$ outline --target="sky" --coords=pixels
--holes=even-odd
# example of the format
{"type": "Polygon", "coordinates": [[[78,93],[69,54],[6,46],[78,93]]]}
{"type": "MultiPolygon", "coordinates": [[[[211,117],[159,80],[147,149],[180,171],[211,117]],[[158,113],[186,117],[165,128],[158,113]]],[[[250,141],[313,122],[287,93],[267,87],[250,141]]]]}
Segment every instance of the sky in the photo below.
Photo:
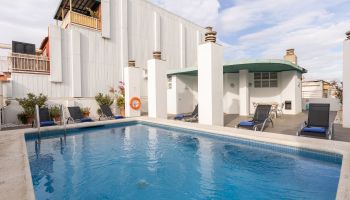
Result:
{"type": "MultiPolygon", "coordinates": [[[[246,59],[282,59],[286,49],[294,48],[298,58],[298,64],[310,71],[304,76],[309,79],[342,80],[342,45],[345,38],[345,32],[350,30],[350,0],[190,0],[150,0],[151,2],[202,26],[213,26],[218,33],[219,41],[225,48],[225,62],[246,59]]],[[[14,1],[3,1],[0,10],[0,43],[10,43],[15,40],[32,43],[39,45],[41,41],[47,34],[48,25],[54,23],[53,16],[60,0],[18,0],[14,1]]]]}

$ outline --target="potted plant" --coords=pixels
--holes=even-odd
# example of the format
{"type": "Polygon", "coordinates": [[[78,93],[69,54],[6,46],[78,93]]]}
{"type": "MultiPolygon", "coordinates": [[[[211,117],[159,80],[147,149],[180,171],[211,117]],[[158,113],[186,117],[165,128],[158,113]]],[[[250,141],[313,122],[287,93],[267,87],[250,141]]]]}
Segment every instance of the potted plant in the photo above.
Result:
{"type": "Polygon", "coordinates": [[[88,107],[82,107],[81,110],[82,113],[84,118],[88,118],[90,114],[90,108],[88,107]]]}
{"type": "Polygon", "coordinates": [[[33,120],[34,120],[35,106],[38,105],[39,107],[40,108],[45,105],[46,100],[47,102],[47,98],[45,95],[41,94],[38,96],[37,96],[32,93],[28,93],[26,98],[16,98],[16,99],[19,103],[19,105],[25,110],[23,111],[25,112],[21,113],[21,117],[23,117],[25,113],[27,119],[26,123],[31,124],[32,124],[33,120]]]}
{"type": "MultiPolygon", "coordinates": [[[[103,95],[102,93],[100,93],[96,95],[95,98],[96,101],[99,106],[106,105],[110,106],[112,105],[114,100],[113,101],[113,97],[110,97],[112,96],[105,94],[107,95],[103,95]]],[[[100,117],[102,114],[102,112],[100,108],[97,111],[97,113],[100,117]]]]}
{"type": "Polygon", "coordinates": [[[55,122],[59,122],[61,120],[60,116],[61,118],[61,110],[59,106],[53,106],[49,108],[50,117],[53,119],[54,119],[55,122]]]}
{"type": "Polygon", "coordinates": [[[125,116],[125,97],[123,96],[118,96],[117,99],[117,105],[119,109],[120,113],[121,116],[125,116]]]}
{"type": "Polygon", "coordinates": [[[120,113],[121,116],[125,116],[125,91],[124,82],[120,81],[119,83],[118,90],[117,101],[117,105],[119,109],[120,113]]]}

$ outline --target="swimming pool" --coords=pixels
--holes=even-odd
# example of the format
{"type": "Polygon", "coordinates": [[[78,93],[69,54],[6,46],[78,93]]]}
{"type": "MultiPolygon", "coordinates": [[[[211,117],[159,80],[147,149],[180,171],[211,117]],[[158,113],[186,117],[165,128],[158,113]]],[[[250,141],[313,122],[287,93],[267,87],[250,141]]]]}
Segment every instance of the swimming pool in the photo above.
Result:
{"type": "Polygon", "coordinates": [[[234,138],[217,136],[200,132],[150,124],[133,122],[123,124],[94,128],[69,130],[65,138],[61,132],[42,133],[41,145],[36,145],[35,141],[37,137],[33,134],[26,134],[26,141],[35,194],[37,199],[335,199],[340,172],[341,162],[341,156],[335,154],[315,152],[277,145],[273,145],[234,138]]]}

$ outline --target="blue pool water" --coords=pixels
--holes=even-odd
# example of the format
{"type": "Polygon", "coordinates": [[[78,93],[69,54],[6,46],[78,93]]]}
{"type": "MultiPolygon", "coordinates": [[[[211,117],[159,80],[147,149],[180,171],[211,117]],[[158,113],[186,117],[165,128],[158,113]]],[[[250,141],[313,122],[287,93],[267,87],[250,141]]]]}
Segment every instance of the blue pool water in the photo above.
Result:
{"type": "Polygon", "coordinates": [[[131,123],[120,125],[88,129],[73,130],[68,132],[66,137],[61,136],[62,132],[43,134],[40,145],[36,145],[34,135],[26,135],[26,141],[36,199],[115,199],[130,200],[148,199],[152,200],[159,199],[173,200],[199,199],[335,199],[341,166],[341,156],[301,150],[247,141],[226,137],[221,137],[183,130],[144,124],[131,123]]]}

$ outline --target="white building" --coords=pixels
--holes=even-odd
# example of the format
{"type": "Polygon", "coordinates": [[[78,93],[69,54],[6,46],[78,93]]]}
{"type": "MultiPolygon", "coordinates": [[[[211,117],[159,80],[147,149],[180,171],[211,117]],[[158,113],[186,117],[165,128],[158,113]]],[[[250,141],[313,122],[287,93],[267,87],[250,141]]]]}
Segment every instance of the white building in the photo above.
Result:
{"type": "Polygon", "coordinates": [[[343,106],[343,127],[348,128],[350,128],[350,82],[349,78],[350,70],[350,32],[349,30],[346,34],[346,38],[344,42],[343,59],[343,106]]]}
{"type": "MultiPolygon", "coordinates": [[[[47,42],[41,45],[44,56],[12,54],[8,57],[9,67],[3,71],[6,75],[2,83],[4,99],[12,99],[25,96],[29,92],[37,94],[42,93],[49,97],[49,103],[61,103],[67,106],[72,105],[88,106],[92,108],[93,116],[97,107],[93,97],[98,93],[108,93],[110,87],[116,87],[119,81],[124,80],[123,70],[128,64],[128,60],[136,60],[136,66],[143,69],[143,76],[141,82],[142,111],[147,111],[147,61],[152,58],[153,52],[158,51],[162,52],[162,59],[167,60],[169,81],[168,96],[168,114],[191,112],[197,103],[197,97],[198,85],[196,76],[198,63],[197,58],[197,47],[204,42],[204,35],[208,30],[187,20],[175,15],[144,0],[120,0],[116,1],[108,0],[62,0],[54,17],[59,23],[50,26],[47,42]]],[[[225,113],[247,115],[254,111],[253,103],[286,103],[285,114],[296,114],[301,112],[301,75],[307,71],[297,65],[297,59],[293,49],[289,49],[284,60],[257,60],[231,63],[224,66],[224,94],[223,101],[225,113]]],[[[7,108],[5,113],[7,121],[15,121],[18,108],[14,102],[11,107],[7,108]]]]}
{"type": "Polygon", "coordinates": [[[305,98],[327,98],[331,97],[331,87],[330,83],[327,82],[322,80],[318,80],[314,81],[302,81],[302,97],[305,98]]]}
{"type": "MultiPolygon", "coordinates": [[[[280,104],[285,103],[284,114],[297,114],[302,111],[301,90],[301,77],[305,70],[297,65],[285,60],[249,60],[245,61],[231,63],[224,66],[224,94],[223,99],[224,113],[231,114],[249,115],[254,112],[254,103],[280,104]]],[[[197,73],[197,67],[172,70],[167,74],[172,78],[169,78],[168,103],[168,113],[180,113],[187,112],[196,105],[198,96],[197,73]]]]}

